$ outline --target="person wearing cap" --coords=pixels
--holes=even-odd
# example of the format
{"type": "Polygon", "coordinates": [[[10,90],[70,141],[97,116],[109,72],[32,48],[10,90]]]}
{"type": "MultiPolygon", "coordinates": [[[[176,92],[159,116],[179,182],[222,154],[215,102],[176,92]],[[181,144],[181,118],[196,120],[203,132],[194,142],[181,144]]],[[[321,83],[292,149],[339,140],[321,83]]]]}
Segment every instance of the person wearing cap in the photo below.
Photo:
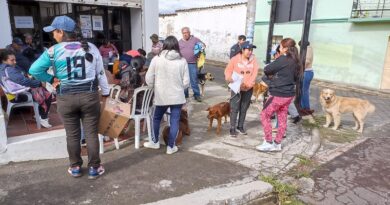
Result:
{"type": "Polygon", "coordinates": [[[81,167],[83,163],[80,144],[81,136],[80,120],[82,121],[87,145],[88,155],[88,179],[95,179],[104,173],[104,168],[101,163],[99,152],[98,128],[100,113],[100,102],[98,88],[99,84],[103,100],[109,95],[109,89],[103,65],[103,61],[99,51],[96,46],[83,40],[77,41],[76,23],[70,17],[57,15],[50,26],[44,27],[44,32],[51,32],[57,43],[44,52],[33,64],[30,69],[30,74],[37,79],[42,81],[51,83],[56,88],[57,94],[57,109],[63,120],[67,138],[67,148],[69,156],[70,164],[68,172],[71,176],[76,177],[82,176],[82,171],[81,167]],[[47,73],[48,69],[53,65],[53,75],[47,73]]]}
{"type": "Polygon", "coordinates": [[[264,73],[268,79],[269,91],[270,95],[263,107],[261,114],[261,122],[263,126],[264,134],[264,142],[256,147],[257,150],[265,152],[274,151],[282,151],[281,143],[287,127],[287,116],[288,108],[295,95],[295,86],[297,82],[302,74],[302,66],[301,66],[297,47],[295,41],[290,38],[284,38],[280,44],[280,55],[276,60],[264,67],[264,73]],[[271,116],[276,112],[278,123],[278,131],[274,140],[272,136],[271,116]]]}
{"type": "Polygon", "coordinates": [[[231,110],[230,115],[230,137],[237,137],[237,129],[241,135],[247,135],[244,125],[247,110],[249,107],[252,94],[258,72],[259,66],[255,57],[253,53],[253,49],[257,47],[247,41],[242,44],[240,53],[233,57],[229,62],[224,72],[225,76],[225,80],[229,83],[233,83],[232,76],[234,72],[242,76],[243,78],[241,82],[240,90],[237,94],[231,91],[230,106],[231,110]],[[238,116],[238,125],[236,128],[237,117],[238,116]]]}
{"type": "Polygon", "coordinates": [[[28,57],[24,55],[22,51],[23,51],[24,44],[22,40],[18,37],[14,37],[16,38],[13,38],[12,43],[6,47],[6,50],[8,50],[14,53],[16,58],[17,66],[23,69],[23,71],[27,73],[32,63],[28,57]]]}
{"type": "Polygon", "coordinates": [[[246,36],[244,35],[240,35],[238,38],[238,42],[231,47],[230,52],[230,59],[232,58],[239,53],[240,53],[241,49],[241,45],[246,41],[246,36]]]}
{"type": "MultiPolygon", "coordinates": [[[[181,55],[185,58],[188,64],[189,71],[190,77],[190,82],[194,95],[194,99],[199,102],[201,102],[202,101],[200,93],[200,91],[198,83],[198,73],[197,62],[197,58],[194,54],[194,48],[197,43],[201,43],[206,47],[204,43],[199,39],[196,37],[191,35],[190,29],[187,27],[183,27],[181,30],[183,37],[179,42],[180,50],[181,55]]],[[[185,92],[185,97],[188,98],[189,94],[188,89],[186,89],[185,92]]]]}
{"type": "Polygon", "coordinates": [[[158,55],[162,49],[163,45],[159,40],[159,36],[156,34],[152,34],[150,37],[151,40],[153,44],[152,43],[152,47],[151,52],[156,55],[158,55]]]}

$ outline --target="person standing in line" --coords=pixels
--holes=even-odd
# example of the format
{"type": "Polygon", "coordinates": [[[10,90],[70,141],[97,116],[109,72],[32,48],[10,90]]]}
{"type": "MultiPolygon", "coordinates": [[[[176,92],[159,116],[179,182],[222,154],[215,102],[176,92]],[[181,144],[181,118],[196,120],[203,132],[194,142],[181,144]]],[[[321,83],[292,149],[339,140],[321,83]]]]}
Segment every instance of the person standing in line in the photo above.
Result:
{"type": "Polygon", "coordinates": [[[69,156],[70,164],[68,172],[71,176],[76,177],[82,176],[82,171],[81,167],[83,163],[80,144],[81,136],[80,120],[82,121],[88,152],[88,179],[95,179],[102,175],[105,171],[100,159],[99,152],[98,127],[100,115],[100,102],[98,88],[100,85],[103,102],[109,94],[109,89],[103,65],[103,60],[96,46],[83,40],[81,42],[77,40],[76,24],[70,17],[57,15],[50,26],[44,27],[44,32],[51,32],[57,43],[43,53],[31,67],[29,72],[32,76],[41,81],[52,83],[53,87],[56,87],[57,95],[57,109],[63,120],[67,138],[67,148],[69,156]],[[47,70],[53,65],[54,76],[47,73],[47,70]]]}
{"type": "Polygon", "coordinates": [[[241,49],[241,45],[246,41],[246,36],[244,35],[240,35],[238,38],[238,42],[231,47],[230,52],[230,59],[232,58],[239,53],[240,53],[241,49]]]}
{"type": "MultiPolygon", "coordinates": [[[[301,105],[302,110],[302,114],[306,115],[310,115],[315,111],[311,109],[310,104],[310,85],[312,80],[314,76],[313,67],[312,69],[313,61],[313,50],[311,46],[310,47],[310,42],[307,42],[307,48],[306,55],[305,68],[303,78],[302,88],[301,92],[302,92],[300,105],[301,105]]],[[[301,46],[301,41],[299,41],[298,45],[301,46]]]]}
{"type": "MultiPolygon", "coordinates": [[[[196,37],[192,36],[189,28],[184,26],[181,30],[183,36],[179,43],[181,55],[185,58],[188,64],[188,66],[190,78],[191,87],[193,91],[194,95],[194,99],[199,102],[202,102],[200,91],[198,83],[198,76],[197,59],[195,55],[194,54],[194,48],[196,44],[200,42],[201,43],[205,46],[205,45],[201,40],[196,37]]],[[[187,88],[185,91],[185,97],[188,98],[189,96],[189,92],[187,88]]]]}
{"type": "Polygon", "coordinates": [[[182,106],[186,101],[184,94],[184,90],[188,88],[190,83],[190,79],[187,61],[182,56],[181,57],[179,43],[175,36],[169,36],[165,39],[161,53],[154,57],[151,62],[145,77],[147,85],[154,87],[154,103],[156,107],[153,118],[153,128],[152,141],[145,142],[143,147],[155,149],[160,149],[159,136],[159,132],[161,120],[168,108],[170,108],[170,126],[168,143],[166,153],[168,154],[172,154],[178,151],[178,147],[175,144],[176,139],[179,129],[179,123],[182,106]]]}
{"type": "MultiPolygon", "coordinates": [[[[154,55],[158,55],[162,49],[163,45],[159,40],[159,36],[156,34],[152,34],[150,37],[150,38],[152,42],[152,46],[151,51],[154,55]]],[[[146,57],[146,53],[144,56],[146,57]]]]}
{"type": "Polygon", "coordinates": [[[298,52],[295,41],[289,37],[281,41],[280,46],[280,56],[276,60],[269,64],[264,68],[264,72],[268,79],[269,89],[270,95],[265,104],[261,113],[261,121],[264,131],[264,142],[256,147],[257,150],[262,151],[282,151],[281,143],[287,127],[287,114],[288,108],[295,95],[295,86],[297,81],[302,74],[302,69],[298,52]],[[272,136],[272,132],[271,117],[275,112],[277,115],[278,125],[279,125],[276,137],[273,141],[272,136]]]}
{"type": "Polygon", "coordinates": [[[253,87],[255,83],[258,72],[259,66],[255,57],[253,53],[253,48],[257,48],[247,41],[242,44],[240,53],[233,57],[229,62],[224,72],[225,76],[225,80],[229,83],[233,82],[232,76],[234,71],[238,74],[243,76],[242,82],[241,84],[239,93],[235,93],[231,90],[230,107],[231,110],[230,115],[230,137],[237,137],[236,123],[238,114],[238,124],[237,128],[240,134],[247,135],[244,126],[246,115],[247,110],[249,107],[253,91],[253,87]]]}

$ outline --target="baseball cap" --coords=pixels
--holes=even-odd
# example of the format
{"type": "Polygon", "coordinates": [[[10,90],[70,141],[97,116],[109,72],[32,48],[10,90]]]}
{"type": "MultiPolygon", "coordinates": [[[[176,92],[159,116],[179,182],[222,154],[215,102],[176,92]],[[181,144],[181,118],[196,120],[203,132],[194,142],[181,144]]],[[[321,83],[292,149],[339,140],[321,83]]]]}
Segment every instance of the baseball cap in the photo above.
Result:
{"type": "Polygon", "coordinates": [[[76,27],[76,22],[75,24],[74,20],[67,16],[56,16],[51,25],[49,26],[44,27],[43,30],[46,32],[51,32],[57,29],[63,30],[65,31],[72,32],[74,31],[76,27]]]}
{"type": "Polygon", "coordinates": [[[150,37],[151,40],[155,40],[158,41],[159,39],[158,35],[156,34],[152,34],[150,37]]]}
{"type": "Polygon", "coordinates": [[[23,42],[19,37],[15,37],[14,39],[13,37],[12,43],[13,43],[17,44],[21,46],[25,44],[23,42]]]}
{"type": "Polygon", "coordinates": [[[256,46],[252,44],[248,41],[246,41],[241,45],[241,49],[247,49],[258,48],[256,46]]]}

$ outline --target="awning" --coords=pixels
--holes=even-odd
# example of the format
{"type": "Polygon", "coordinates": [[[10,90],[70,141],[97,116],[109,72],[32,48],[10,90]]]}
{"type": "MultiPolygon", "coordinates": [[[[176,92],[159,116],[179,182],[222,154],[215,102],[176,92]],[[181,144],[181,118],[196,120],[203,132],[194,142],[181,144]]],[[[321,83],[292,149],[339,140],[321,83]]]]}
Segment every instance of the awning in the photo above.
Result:
{"type": "Polygon", "coordinates": [[[96,5],[105,6],[122,7],[137,8],[141,8],[142,2],[142,0],[35,0],[35,1],[55,3],[72,3],[81,4],[96,5]]]}

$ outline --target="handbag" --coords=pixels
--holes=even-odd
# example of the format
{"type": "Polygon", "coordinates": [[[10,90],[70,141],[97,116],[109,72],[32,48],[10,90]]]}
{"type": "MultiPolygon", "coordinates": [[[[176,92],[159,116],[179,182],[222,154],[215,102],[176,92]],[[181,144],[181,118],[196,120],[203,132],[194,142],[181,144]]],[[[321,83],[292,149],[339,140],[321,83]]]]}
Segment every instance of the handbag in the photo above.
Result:
{"type": "Polygon", "coordinates": [[[5,89],[6,92],[14,95],[28,91],[31,88],[16,83],[9,79],[9,74],[8,76],[7,67],[5,70],[5,76],[2,76],[1,81],[2,79],[2,85],[5,89]]]}

